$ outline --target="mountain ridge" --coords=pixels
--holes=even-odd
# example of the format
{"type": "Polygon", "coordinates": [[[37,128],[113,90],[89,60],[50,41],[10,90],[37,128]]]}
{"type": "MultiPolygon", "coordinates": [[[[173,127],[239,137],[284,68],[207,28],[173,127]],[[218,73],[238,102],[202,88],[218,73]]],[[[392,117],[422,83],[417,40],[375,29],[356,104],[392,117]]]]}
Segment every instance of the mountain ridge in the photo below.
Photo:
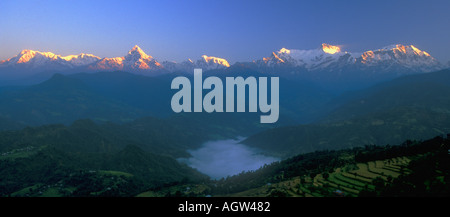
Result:
{"type": "Polygon", "coordinates": [[[291,49],[283,48],[275,52],[269,57],[265,57],[261,60],[252,61],[257,68],[263,68],[267,70],[277,70],[284,67],[296,68],[293,70],[311,72],[324,71],[348,71],[352,70],[382,73],[397,71],[400,73],[423,72],[429,72],[443,69],[445,66],[425,51],[419,49],[413,45],[406,45],[398,44],[386,46],[380,49],[366,51],[359,53],[353,53],[341,50],[340,46],[335,46],[323,43],[318,49],[304,50],[291,49]]]}
{"type": "Polygon", "coordinates": [[[25,49],[15,56],[5,60],[0,61],[0,68],[9,68],[25,70],[35,70],[39,71],[50,70],[63,70],[81,69],[81,71],[112,71],[123,70],[138,73],[143,73],[148,75],[148,72],[159,74],[164,72],[185,71],[200,67],[207,70],[214,69],[223,69],[231,66],[226,59],[212,56],[202,55],[200,59],[193,61],[189,59],[181,63],[177,63],[172,61],[163,61],[162,64],[153,57],[147,54],[136,44],[126,55],[121,57],[103,58],[90,54],[83,53],[76,55],[63,56],[49,52],[44,52],[25,49]]]}
{"type": "Polygon", "coordinates": [[[231,74],[235,71],[244,72],[237,76],[248,75],[247,71],[256,71],[265,76],[273,76],[282,77],[288,80],[312,82],[325,90],[339,94],[351,90],[363,89],[381,82],[388,81],[405,75],[425,73],[446,69],[446,65],[442,64],[427,52],[420,49],[413,45],[405,45],[397,44],[384,47],[380,49],[367,51],[359,53],[352,53],[345,51],[342,47],[323,43],[317,49],[301,50],[283,48],[275,52],[271,56],[250,62],[237,62],[231,65],[225,58],[203,55],[197,60],[188,59],[182,62],[166,61],[160,61],[153,56],[145,53],[139,46],[135,45],[124,57],[102,58],[87,54],[71,55],[63,57],[49,52],[41,52],[25,50],[15,57],[11,58],[0,63],[0,85],[11,85],[34,84],[41,82],[49,78],[54,73],[68,74],[122,71],[149,77],[156,77],[162,75],[192,75],[195,68],[200,68],[212,74],[225,73],[231,74]]]}
{"type": "MultiPolygon", "coordinates": [[[[365,70],[374,66],[386,65],[385,71],[402,67],[411,71],[429,72],[442,69],[446,67],[433,57],[427,52],[419,49],[413,45],[406,45],[398,44],[386,46],[380,49],[366,51],[359,53],[352,53],[345,51],[339,46],[323,43],[319,48],[308,50],[291,49],[283,48],[277,51],[272,52],[272,56],[253,61],[257,68],[286,67],[299,67],[311,71],[337,69],[350,66],[365,70]]],[[[127,70],[132,72],[153,71],[161,71],[168,72],[192,70],[194,68],[203,68],[204,70],[229,68],[232,65],[226,59],[218,57],[203,55],[196,62],[189,59],[180,63],[172,61],[164,61],[160,62],[152,56],[147,54],[136,44],[126,55],[121,57],[103,58],[90,54],[83,53],[76,55],[61,56],[50,52],[43,52],[24,49],[17,55],[6,60],[0,61],[0,68],[5,67],[19,67],[31,69],[71,69],[79,67],[89,71],[116,70],[127,70]]]]}

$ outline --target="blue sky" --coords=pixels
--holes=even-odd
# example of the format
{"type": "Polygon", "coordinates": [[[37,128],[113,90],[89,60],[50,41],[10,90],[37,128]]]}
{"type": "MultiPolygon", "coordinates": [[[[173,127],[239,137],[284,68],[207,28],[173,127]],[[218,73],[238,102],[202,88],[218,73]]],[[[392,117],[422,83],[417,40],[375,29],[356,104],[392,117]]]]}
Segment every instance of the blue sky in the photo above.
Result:
{"type": "Polygon", "coordinates": [[[165,1],[101,1],[97,0],[29,1],[1,0],[0,5],[0,59],[6,59],[15,55],[23,49],[29,49],[52,52],[63,55],[76,54],[83,52],[105,57],[123,56],[137,43],[146,53],[160,60],[182,61],[188,58],[197,59],[203,54],[227,58],[230,62],[260,59],[283,47],[294,49],[311,49],[319,47],[323,42],[342,46],[345,51],[361,51],[380,48],[387,45],[399,43],[416,45],[420,49],[425,50],[442,62],[450,61],[450,1],[383,1],[279,1],[229,0],[199,1],[195,0],[165,1]]]}

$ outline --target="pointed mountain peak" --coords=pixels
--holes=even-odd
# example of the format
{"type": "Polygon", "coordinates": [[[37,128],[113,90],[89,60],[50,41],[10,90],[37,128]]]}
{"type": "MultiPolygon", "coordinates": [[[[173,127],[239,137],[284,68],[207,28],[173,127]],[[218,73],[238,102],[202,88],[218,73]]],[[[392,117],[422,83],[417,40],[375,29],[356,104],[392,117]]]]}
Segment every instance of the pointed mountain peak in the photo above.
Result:
{"type": "Polygon", "coordinates": [[[136,51],[139,52],[143,52],[141,48],[137,45],[136,45],[129,51],[132,52],[136,51]]]}
{"type": "Polygon", "coordinates": [[[144,59],[152,58],[152,57],[148,55],[137,45],[135,45],[128,53],[128,55],[133,55],[133,56],[137,55],[144,59]]]}
{"type": "Polygon", "coordinates": [[[322,43],[322,44],[321,48],[323,52],[330,54],[333,54],[341,52],[341,50],[339,46],[329,45],[331,44],[322,43]]]}

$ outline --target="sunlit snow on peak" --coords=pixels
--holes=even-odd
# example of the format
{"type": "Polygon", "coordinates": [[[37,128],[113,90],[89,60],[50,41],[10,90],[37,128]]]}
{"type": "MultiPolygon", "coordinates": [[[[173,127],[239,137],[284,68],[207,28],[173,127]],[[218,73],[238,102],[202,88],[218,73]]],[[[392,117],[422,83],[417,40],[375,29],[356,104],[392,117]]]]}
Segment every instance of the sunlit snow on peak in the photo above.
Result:
{"type": "Polygon", "coordinates": [[[216,64],[222,65],[226,67],[230,67],[230,65],[227,60],[226,60],[222,58],[214,57],[210,56],[202,55],[202,57],[205,61],[205,62],[209,63],[212,62],[216,64]]]}
{"type": "Polygon", "coordinates": [[[278,53],[281,53],[290,54],[291,51],[289,49],[283,48],[281,49],[280,49],[278,53]]]}
{"type": "Polygon", "coordinates": [[[322,50],[326,53],[330,54],[334,54],[340,52],[341,52],[341,51],[340,47],[331,45],[324,43],[322,45],[322,50]]]}

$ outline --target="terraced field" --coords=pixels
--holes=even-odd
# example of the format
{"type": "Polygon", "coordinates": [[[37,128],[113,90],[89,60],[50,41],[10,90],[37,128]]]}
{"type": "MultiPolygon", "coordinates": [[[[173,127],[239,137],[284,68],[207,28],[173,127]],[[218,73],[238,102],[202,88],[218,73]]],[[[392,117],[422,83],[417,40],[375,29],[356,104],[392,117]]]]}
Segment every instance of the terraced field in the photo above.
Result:
{"type": "Polygon", "coordinates": [[[318,174],[312,178],[304,176],[305,177],[297,177],[274,184],[269,183],[265,186],[233,194],[228,196],[267,196],[274,195],[274,192],[281,193],[285,196],[304,197],[317,197],[340,196],[349,196],[353,197],[357,196],[362,190],[367,189],[372,190],[376,188],[372,181],[378,177],[388,182],[402,174],[407,174],[411,172],[406,167],[414,157],[399,157],[380,161],[379,161],[373,161],[365,163],[359,163],[351,169],[347,168],[336,168],[333,172],[326,175],[318,174]]]}

